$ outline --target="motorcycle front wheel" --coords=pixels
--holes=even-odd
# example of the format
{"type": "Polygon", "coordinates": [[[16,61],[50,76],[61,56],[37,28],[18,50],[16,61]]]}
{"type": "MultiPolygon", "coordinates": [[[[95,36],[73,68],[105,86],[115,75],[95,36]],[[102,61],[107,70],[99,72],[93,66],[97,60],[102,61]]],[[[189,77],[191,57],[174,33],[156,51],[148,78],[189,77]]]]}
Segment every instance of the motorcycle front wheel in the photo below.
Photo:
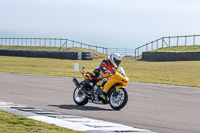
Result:
{"type": "Polygon", "coordinates": [[[110,105],[114,110],[119,110],[123,108],[126,104],[128,100],[128,96],[127,92],[124,88],[123,88],[118,89],[115,93],[113,92],[112,92],[109,99],[110,105]]]}
{"type": "Polygon", "coordinates": [[[79,88],[75,88],[73,95],[73,99],[76,104],[82,106],[83,106],[88,103],[88,99],[86,95],[80,91],[77,89],[79,88]]]}

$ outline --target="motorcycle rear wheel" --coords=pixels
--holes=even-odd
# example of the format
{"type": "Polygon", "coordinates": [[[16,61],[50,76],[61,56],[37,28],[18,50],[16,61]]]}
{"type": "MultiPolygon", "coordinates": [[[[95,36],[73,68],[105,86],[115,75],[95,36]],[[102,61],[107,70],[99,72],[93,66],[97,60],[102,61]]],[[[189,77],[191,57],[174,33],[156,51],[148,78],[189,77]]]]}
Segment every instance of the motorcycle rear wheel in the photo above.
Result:
{"type": "Polygon", "coordinates": [[[73,95],[73,99],[76,104],[82,106],[83,106],[88,103],[88,99],[86,95],[80,91],[77,89],[79,88],[75,88],[73,95]]]}
{"type": "Polygon", "coordinates": [[[114,110],[119,110],[123,108],[126,104],[128,100],[128,95],[127,91],[123,88],[120,88],[117,92],[116,90],[117,95],[114,95],[114,92],[112,92],[109,99],[110,105],[114,110]]]}

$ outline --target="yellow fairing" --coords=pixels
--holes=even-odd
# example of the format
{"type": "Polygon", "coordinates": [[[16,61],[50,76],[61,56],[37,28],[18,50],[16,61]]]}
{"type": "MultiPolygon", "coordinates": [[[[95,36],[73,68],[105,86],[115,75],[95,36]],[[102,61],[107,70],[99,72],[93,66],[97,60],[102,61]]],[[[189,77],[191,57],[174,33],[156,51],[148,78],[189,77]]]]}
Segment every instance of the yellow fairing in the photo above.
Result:
{"type": "Polygon", "coordinates": [[[117,92],[120,88],[124,88],[125,90],[125,86],[116,86],[116,90],[117,92]]]}
{"type": "Polygon", "coordinates": [[[85,75],[89,74],[89,71],[87,71],[83,72],[85,73],[81,72],[82,76],[84,79],[88,79],[89,78],[85,75]]]}
{"type": "Polygon", "coordinates": [[[107,82],[104,87],[103,91],[106,93],[109,91],[112,86],[118,83],[121,83],[122,86],[116,86],[117,91],[119,88],[125,88],[126,85],[129,81],[128,77],[124,77],[122,74],[117,71],[116,72],[113,76],[112,76],[108,78],[104,79],[108,81],[107,82]]]}

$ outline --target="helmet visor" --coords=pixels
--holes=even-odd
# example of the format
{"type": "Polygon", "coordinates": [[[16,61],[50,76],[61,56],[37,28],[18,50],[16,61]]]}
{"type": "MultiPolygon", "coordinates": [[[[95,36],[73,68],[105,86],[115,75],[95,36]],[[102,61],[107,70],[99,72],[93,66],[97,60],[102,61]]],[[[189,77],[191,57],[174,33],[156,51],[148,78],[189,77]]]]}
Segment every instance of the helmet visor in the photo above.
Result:
{"type": "Polygon", "coordinates": [[[119,66],[121,62],[121,60],[116,60],[118,59],[114,58],[114,61],[117,66],[119,66]]]}

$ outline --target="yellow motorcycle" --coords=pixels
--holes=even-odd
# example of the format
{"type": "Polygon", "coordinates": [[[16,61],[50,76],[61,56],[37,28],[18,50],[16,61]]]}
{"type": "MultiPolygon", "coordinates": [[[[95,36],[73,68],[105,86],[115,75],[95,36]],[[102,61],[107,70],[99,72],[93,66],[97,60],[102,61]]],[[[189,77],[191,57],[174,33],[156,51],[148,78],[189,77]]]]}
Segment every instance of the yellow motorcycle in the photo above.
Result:
{"type": "Polygon", "coordinates": [[[100,73],[100,74],[95,83],[91,84],[92,83],[86,83],[86,82],[89,77],[91,73],[88,71],[84,71],[84,67],[83,66],[81,72],[82,76],[85,80],[79,83],[77,79],[75,78],[74,77],[73,81],[76,86],[76,87],[73,94],[73,99],[76,104],[82,106],[88,103],[88,102],[92,102],[98,104],[110,104],[111,107],[115,110],[119,110],[123,108],[126,104],[128,100],[128,96],[127,92],[125,88],[126,84],[129,82],[129,78],[127,77],[123,68],[121,67],[119,67],[115,68],[113,72],[107,71],[106,69],[105,73],[100,73]]]}

